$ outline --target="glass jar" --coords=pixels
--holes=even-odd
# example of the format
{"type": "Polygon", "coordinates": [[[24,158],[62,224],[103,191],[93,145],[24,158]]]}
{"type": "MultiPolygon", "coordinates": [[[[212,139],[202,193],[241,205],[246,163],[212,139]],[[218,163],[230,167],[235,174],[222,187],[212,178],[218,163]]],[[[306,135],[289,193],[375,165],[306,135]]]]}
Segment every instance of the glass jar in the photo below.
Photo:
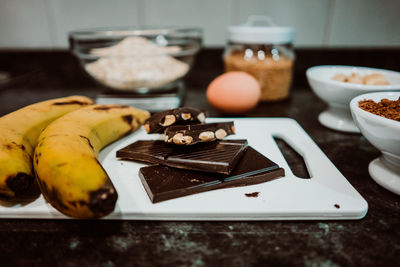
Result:
{"type": "Polygon", "coordinates": [[[238,26],[232,26],[228,28],[229,35],[228,42],[225,49],[224,56],[225,71],[243,71],[249,73],[259,81],[261,89],[261,101],[275,101],[282,100],[288,97],[292,80],[294,60],[295,56],[293,49],[294,29],[290,27],[284,27],[276,26],[269,17],[261,16],[250,16],[246,23],[238,26]]]}

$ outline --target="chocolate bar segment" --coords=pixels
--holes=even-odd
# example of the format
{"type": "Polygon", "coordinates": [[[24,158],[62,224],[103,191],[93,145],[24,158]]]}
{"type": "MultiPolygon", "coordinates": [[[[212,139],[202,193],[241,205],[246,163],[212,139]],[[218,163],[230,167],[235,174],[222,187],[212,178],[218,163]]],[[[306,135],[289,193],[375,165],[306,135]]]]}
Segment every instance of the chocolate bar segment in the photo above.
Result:
{"type": "Polygon", "coordinates": [[[192,145],[201,142],[209,142],[214,141],[218,139],[220,140],[227,136],[235,133],[234,122],[230,121],[228,122],[223,122],[202,124],[184,125],[180,125],[172,126],[168,127],[165,131],[165,142],[174,144],[179,145],[192,145]]]}
{"type": "Polygon", "coordinates": [[[195,171],[191,171],[179,169],[161,165],[155,165],[146,167],[142,167],[139,171],[139,175],[142,183],[151,201],[154,203],[216,189],[251,185],[266,182],[284,176],[284,170],[267,158],[249,146],[236,168],[230,175],[214,174],[195,171]]]}
{"type": "Polygon", "coordinates": [[[223,140],[210,143],[199,144],[195,146],[188,147],[171,145],[159,140],[140,140],[117,151],[116,156],[119,158],[143,162],[156,163],[174,167],[208,172],[228,174],[234,169],[247,147],[247,140],[223,140]]]}
{"type": "Polygon", "coordinates": [[[194,124],[203,123],[206,117],[205,112],[198,109],[187,107],[181,107],[183,108],[178,108],[164,111],[156,113],[146,120],[144,124],[144,127],[147,133],[162,133],[166,127],[173,125],[180,124],[194,124]]]}

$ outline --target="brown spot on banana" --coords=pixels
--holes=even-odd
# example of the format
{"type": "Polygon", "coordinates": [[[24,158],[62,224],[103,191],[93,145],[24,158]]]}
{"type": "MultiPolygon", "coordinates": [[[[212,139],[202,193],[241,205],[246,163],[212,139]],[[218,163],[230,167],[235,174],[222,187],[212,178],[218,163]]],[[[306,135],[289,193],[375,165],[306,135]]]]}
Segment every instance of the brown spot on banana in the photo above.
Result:
{"type": "Polygon", "coordinates": [[[9,144],[4,144],[3,146],[5,150],[11,150],[13,147],[9,144]]]}
{"type": "Polygon", "coordinates": [[[131,125],[133,120],[133,116],[131,115],[124,115],[123,117],[122,115],[122,120],[124,121],[129,125],[131,125]]]}
{"type": "Polygon", "coordinates": [[[94,107],[93,110],[103,110],[118,109],[127,108],[130,106],[122,105],[101,105],[94,107]]]}
{"type": "MultiPolygon", "coordinates": [[[[108,175],[106,180],[105,178],[105,182],[99,189],[89,192],[89,203],[87,203],[88,208],[92,211],[94,218],[99,218],[111,213],[114,209],[118,198],[118,194],[111,181],[108,175]]],[[[103,167],[96,157],[96,160],[99,165],[104,171],[106,173],[103,167]]]]}
{"type": "Polygon", "coordinates": [[[65,101],[55,102],[51,105],[57,105],[55,106],[60,105],[80,105],[84,106],[90,104],[90,103],[80,101],[76,100],[71,100],[73,101],[65,101]]]}
{"type": "Polygon", "coordinates": [[[118,198],[118,195],[114,187],[105,187],[107,188],[102,188],[95,191],[93,191],[89,193],[89,201],[88,205],[89,209],[93,212],[94,216],[94,217],[98,218],[108,214],[114,210],[115,205],[118,198]]]}
{"type": "Polygon", "coordinates": [[[17,147],[18,147],[22,150],[26,150],[25,146],[22,144],[18,144],[15,142],[10,142],[17,147]]]}
{"type": "Polygon", "coordinates": [[[61,211],[65,212],[70,209],[69,208],[67,205],[65,205],[60,196],[60,193],[54,188],[53,188],[46,193],[48,194],[46,194],[49,199],[49,202],[53,203],[55,206],[55,208],[61,211]]]}
{"type": "Polygon", "coordinates": [[[69,201],[68,203],[76,208],[76,207],[83,206],[84,206],[86,202],[82,200],[78,201],[69,201]]]}
{"type": "Polygon", "coordinates": [[[88,137],[81,135],[80,136],[81,138],[86,140],[93,151],[94,149],[94,148],[92,144],[91,143],[90,139],[88,137]]]}
{"type": "Polygon", "coordinates": [[[5,150],[10,150],[16,147],[24,151],[26,150],[25,146],[22,144],[17,144],[16,142],[13,142],[5,144],[3,146],[5,150]]]}
{"type": "Polygon", "coordinates": [[[24,194],[30,187],[33,183],[34,182],[34,178],[32,175],[20,172],[15,175],[9,176],[6,180],[6,184],[15,194],[17,196],[24,194]]]}
{"type": "Polygon", "coordinates": [[[78,206],[78,202],[76,201],[69,201],[68,203],[74,207],[76,208],[78,206]]]}
{"type": "Polygon", "coordinates": [[[58,210],[64,212],[70,208],[66,205],[64,203],[60,197],[59,195],[60,195],[58,191],[54,188],[50,189],[44,181],[40,179],[37,179],[39,187],[43,194],[43,195],[48,202],[52,203],[53,206],[58,210]]]}

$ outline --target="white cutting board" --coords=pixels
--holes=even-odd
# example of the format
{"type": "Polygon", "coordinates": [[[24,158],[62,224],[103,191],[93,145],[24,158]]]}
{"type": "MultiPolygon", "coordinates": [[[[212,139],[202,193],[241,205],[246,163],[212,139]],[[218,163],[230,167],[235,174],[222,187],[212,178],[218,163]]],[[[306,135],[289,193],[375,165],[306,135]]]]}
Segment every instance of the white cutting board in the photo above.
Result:
{"type": "MultiPolygon", "coordinates": [[[[361,219],[367,214],[368,204],[325,155],[296,121],[288,118],[239,118],[234,120],[237,134],[228,137],[234,139],[247,139],[250,146],[266,156],[285,169],[286,176],[275,180],[260,184],[242,187],[215,190],[170,200],[154,204],[150,200],[142,185],[138,174],[139,168],[146,165],[127,161],[118,160],[115,156],[117,150],[139,139],[156,139],[158,135],[149,135],[142,129],[107,147],[100,154],[100,160],[113,182],[118,192],[119,197],[115,211],[104,219],[150,220],[322,220],[361,219]],[[273,136],[282,138],[304,158],[311,178],[303,179],[294,176],[274,140],[273,136]],[[258,197],[246,197],[245,193],[260,192],[258,197]]],[[[41,196],[34,201],[23,205],[10,206],[0,202],[0,218],[38,218],[65,219],[66,217],[53,208],[41,196]]],[[[233,119],[227,119],[211,118],[207,122],[220,121],[228,121],[233,119]]]]}

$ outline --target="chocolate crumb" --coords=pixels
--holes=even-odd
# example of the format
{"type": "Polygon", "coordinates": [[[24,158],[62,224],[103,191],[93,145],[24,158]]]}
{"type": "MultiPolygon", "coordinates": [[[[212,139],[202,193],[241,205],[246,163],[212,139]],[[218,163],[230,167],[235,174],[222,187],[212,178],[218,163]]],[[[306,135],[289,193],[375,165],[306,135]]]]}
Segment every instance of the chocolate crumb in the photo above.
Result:
{"type": "Polygon", "coordinates": [[[338,209],[340,208],[340,205],[338,204],[334,204],[334,207],[338,209]]]}
{"type": "Polygon", "coordinates": [[[260,192],[255,192],[251,193],[245,193],[245,196],[248,197],[256,197],[254,198],[258,197],[260,192]]]}
{"type": "Polygon", "coordinates": [[[376,103],[375,101],[366,99],[362,101],[359,101],[358,106],[362,109],[366,111],[374,114],[380,116],[390,119],[398,121],[400,121],[400,96],[398,100],[394,100],[382,99],[380,102],[376,103]]]}

